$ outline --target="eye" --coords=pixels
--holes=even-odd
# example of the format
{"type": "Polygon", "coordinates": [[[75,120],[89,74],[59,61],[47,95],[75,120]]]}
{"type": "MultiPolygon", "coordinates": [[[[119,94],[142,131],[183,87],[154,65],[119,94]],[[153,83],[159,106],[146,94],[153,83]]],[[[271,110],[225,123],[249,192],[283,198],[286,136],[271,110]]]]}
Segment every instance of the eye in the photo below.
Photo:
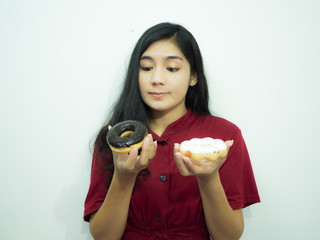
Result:
{"type": "Polygon", "coordinates": [[[179,70],[179,68],[168,67],[167,70],[171,72],[175,72],[179,70]]]}
{"type": "Polygon", "coordinates": [[[139,67],[142,69],[140,70],[146,71],[150,71],[154,68],[150,67],[141,67],[143,66],[139,67]]]}

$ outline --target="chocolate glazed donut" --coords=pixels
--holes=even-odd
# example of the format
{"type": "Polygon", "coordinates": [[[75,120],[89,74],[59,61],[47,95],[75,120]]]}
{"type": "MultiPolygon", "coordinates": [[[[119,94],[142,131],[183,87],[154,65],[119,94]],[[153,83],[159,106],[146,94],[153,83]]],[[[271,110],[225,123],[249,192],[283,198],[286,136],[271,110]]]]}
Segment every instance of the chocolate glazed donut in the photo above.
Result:
{"type": "Polygon", "coordinates": [[[147,135],[148,134],[148,130],[144,124],[138,121],[134,120],[127,120],[114,125],[108,133],[106,138],[109,145],[112,151],[120,153],[128,153],[133,148],[137,148],[137,149],[141,148],[144,139],[147,135]]]}

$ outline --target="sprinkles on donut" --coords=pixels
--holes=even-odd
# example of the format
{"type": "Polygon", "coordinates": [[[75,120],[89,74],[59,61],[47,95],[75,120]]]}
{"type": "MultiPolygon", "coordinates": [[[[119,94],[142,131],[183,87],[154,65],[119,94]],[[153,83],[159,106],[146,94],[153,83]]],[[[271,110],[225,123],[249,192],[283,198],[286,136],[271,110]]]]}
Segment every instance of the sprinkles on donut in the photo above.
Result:
{"type": "Polygon", "coordinates": [[[141,149],[144,138],[148,135],[148,130],[146,126],[141,122],[134,120],[128,120],[119,123],[113,126],[108,133],[106,137],[108,145],[109,145],[112,151],[119,153],[129,153],[132,148],[134,148],[141,149]]]}

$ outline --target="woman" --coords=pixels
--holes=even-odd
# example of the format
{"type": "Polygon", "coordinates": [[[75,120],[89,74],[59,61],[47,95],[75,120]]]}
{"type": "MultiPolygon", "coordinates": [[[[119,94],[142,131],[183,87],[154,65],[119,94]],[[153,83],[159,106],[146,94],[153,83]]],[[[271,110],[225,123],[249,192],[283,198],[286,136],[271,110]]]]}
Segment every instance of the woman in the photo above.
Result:
{"type": "Polygon", "coordinates": [[[160,23],[147,30],[138,41],[132,53],[123,90],[106,124],[101,130],[95,143],[90,188],[86,199],[84,219],[90,222],[90,232],[95,239],[211,239],[239,239],[244,229],[242,208],[260,201],[255,182],[248,153],[239,128],[225,119],[212,116],[208,108],[208,90],[200,50],[194,37],[182,26],[169,23],[160,23]],[[110,150],[105,139],[110,127],[123,120],[139,120],[148,126],[149,134],[143,144],[141,154],[133,148],[129,154],[118,154],[110,150]],[[191,159],[180,154],[179,150],[181,141],[197,138],[210,137],[224,140],[229,150],[227,158],[220,158],[213,162],[209,161],[195,162],[191,159]]]}

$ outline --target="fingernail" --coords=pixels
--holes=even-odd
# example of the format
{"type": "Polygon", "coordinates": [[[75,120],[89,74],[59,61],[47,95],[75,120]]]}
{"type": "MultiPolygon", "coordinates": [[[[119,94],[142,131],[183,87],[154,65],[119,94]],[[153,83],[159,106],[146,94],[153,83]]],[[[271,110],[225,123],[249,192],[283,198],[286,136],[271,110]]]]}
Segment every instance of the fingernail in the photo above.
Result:
{"type": "Polygon", "coordinates": [[[149,144],[150,142],[150,137],[149,139],[148,137],[144,140],[145,144],[149,144]]]}
{"type": "Polygon", "coordinates": [[[137,148],[133,148],[132,150],[131,148],[131,155],[138,155],[138,149],[137,148]]]}
{"type": "Polygon", "coordinates": [[[189,164],[188,160],[184,158],[182,158],[184,163],[187,164],[189,164]]]}

